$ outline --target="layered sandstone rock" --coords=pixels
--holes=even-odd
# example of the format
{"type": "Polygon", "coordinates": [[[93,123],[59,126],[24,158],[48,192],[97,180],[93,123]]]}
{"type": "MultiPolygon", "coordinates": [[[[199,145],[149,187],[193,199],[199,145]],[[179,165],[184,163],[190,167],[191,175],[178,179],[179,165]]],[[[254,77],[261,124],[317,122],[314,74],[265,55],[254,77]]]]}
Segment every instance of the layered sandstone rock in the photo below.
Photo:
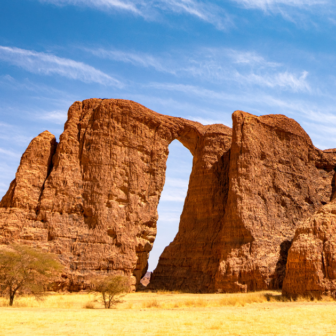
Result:
{"type": "Polygon", "coordinates": [[[195,176],[195,185],[207,184],[208,189],[203,188],[203,199],[195,199],[193,187],[193,174],[197,167],[194,163],[189,189],[181,219],[179,231],[174,241],[166,248],[161,257],[157,268],[154,272],[150,286],[154,288],[180,289],[194,291],[216,291],[231,292],[281,288],[283,282],[288,251],[298,223],[330,200],[333,191],[332,182],[336,162],[333,153],[325,153],[315,148],[310,139],[297,122],[282,115],[273,115],[258,117],[237,110],[233,115],[233,130],[232,147],[221,145],[222,149],[212,176],[208,180],[195,176]]]}
{"type": "Polygon", "coordinates": [[[219,269],[216,275],[216,288],[225,291],[243,291],[281,288],[285,273],[287,254],[296,229],[302,219],[306,218],[331,199],[333,191],[334,168],[336,164],[335,156],[331,153],[325,153],[315,148],[309,137],[296,121],[281,115],[273,115],[257,117],[237,110],[233,115],[233,138],[230,163],[230,187],[223,229],[219,237],[222,245],[219,269]]]}
{"type": "Polygon", "coordinates": [[[55,137],[47,131],[45,131],[35,138],[31,142],[23,155],[15,178],[10,185],[9,189],[0,202],[0,244],[6,244],[13,241],[20,242],[22,241],[27,242],[44,239],[46,238],[39,228],[41,225],[36,222],[38,208],[41,195],[44,187],[45,181],[49,174],[52,168],[52,158],[55,152],[57,144],[55,137]]]}
{"type": "Polygon", "coordinates": [[[188,190],[180,221],[179,230],[174,240],[164,251],[160,257],[158,265],[151,278],[150,288],[155,289],[184,290],[194,292],[208,292],[214,290],[214,275],[218,267],[218,253],[216,253],[220,246],[216,246],[215,242],[223,227],[223,220],[229,187],[229,170],[231,139],[231,129],[222,125],[211,125],[199,143],[194,154],[192,171],[190,177],[188,190]]]}
{"type": "Polygon", "coordinates": [[[16,174],[16,178],[12,182],[8,191],[1,201],[0,206],[2,208],[17,208],[27,210],[36,210],[43,188],[46,179],[52,168],[52,158],[55,152],[57,144],[55,136],[47,131],[45,131],[32,140],[27,149],[21,158],[20,165],[16,174]]]}
{"type": "MultiPolygon", "coordinates": [[[[206,133],[211,129],[220,130],[215,133],[226,137],[230,129],[224,126],[207,127],[192,121],[161,115],[131,101],[92,99],[74,103],[69,110],[65,128],[52,160],[52,171],[50,161],[42,162],[45,175],[34,174],[26,163],[28,157],[42,156],[40,147],[34,144],[40,142],[39,137],[33,140],[23,157],[16,179],[1,204],[0,241],[3,244],[14,242],[31,245],[57,254],[67,268],[67,285],[75,290],[85,285],[85,278],[91,274],[121,273],[131,277],[134,285],[139,283],[142,276],[146,273],[148,256],[156,236],[157,208],[164,183],[169,144],[176,138],[180,141],[195,155],[206,133]],[[23,183],[19,177],[26,172],[28,184],[20,189],[16,186],[23,183]],[[21,209],[20,201],[25,204],[32,203],[28,211],[21,209]],[[15,198],[19,189],[22,196],[15,198]],[[32,190],[31,186],[40,188],[32,190]]],[[[40,161],[34,161],[36,166],[40,161]]]]}
{"type": "Polygon", "coordinates": [[[164,184],[169,144],[176,139],[189,149],[193,157],[193,165],[186,199],[177,236],[165,250],[151,279],[149,287],[200,292],[224,291],[229,292],[281,288],[284,276],[288,251],[299,223],[329,202],[333,193],[336,153],[332,150],[322,152],[314,147],[309,137],[295,121],[279,114],[259,117],[240,111],[233,113],[233,130],[223,125],[204,126],[196,122],[158,114],[134,102],[122,100],[90,99],[72,104],[59,145],[49,132],[44,132],[32,141],[23,156],[14,181],[0,203],[0,244],[17,243],[30,245],[56,254],[67,269],[59,286],[73,290],[84,288],[90,276],[98,274],[124,274],[130,277],[135,288],[147,270],[147,261],[156,235],[157,207],[164,184]]]}
{"type": "Polygon", "coordinates": [[[309,296],[320,297],[323,295],[330,295],[336,298],[336,201],[324,206],[320,209],[312,216],[305,220],[297,230],[293,242],[292,246],[289,251],[283,290],[283,294],[291,297],[304,296],[309,296]]]}

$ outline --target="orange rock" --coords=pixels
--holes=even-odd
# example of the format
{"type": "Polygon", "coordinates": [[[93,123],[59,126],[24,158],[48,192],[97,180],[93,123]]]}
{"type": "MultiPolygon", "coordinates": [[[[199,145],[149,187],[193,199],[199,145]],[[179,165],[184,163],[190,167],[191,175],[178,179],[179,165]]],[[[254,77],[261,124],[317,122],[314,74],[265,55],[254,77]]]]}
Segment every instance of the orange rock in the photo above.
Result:
{"type": "Polygon", "coordinates": [[[36,210],[43,188],[46,179],[52,168],[52,158],[56,149],[57,143],[54,135],[47,131],[45,131],[32,140],[21,159],[20,165],[16,174],[16,178],[12,182],[8,191],[0,203],[0,208],[18,208],[28,210],[36,210]]]}
{"type": "MultiPolygon", "coordinates": [[[[217,152],[217,162],[210,160],[215,165],[202,165],[209,170],[199,168],[195,162],[195,158],[188,191],[178,233],[175,239],[164,251],[151,280],[150,288],[178,289],[196,292],[214,291],[233,292],[281,288],[285,274],[287,255],[296,228],[300,220],[308,216],[330,200],[332,193],[332,182],[336,161],[333,153],[325,153],[315,148],[306,132],[293,120],[281,115],[271,115],[258,117],[237,110],[233,115],[233,134],[231,150],[229,143],[220,145],[221,152],[217,152]]],[[[209,155],[203,157],[208,161],[209,155]]]]}
{"type": "Polygon", "coordinates": [[[222,125],[211,125],[207,130],[194,153],[192,172],[190,176],[189,187],[180,221],[179,230],[174,240],[164,251],[160,257],[158,265],[152,276],[149,288],[156,289],[181,290],[196,292],[209,292],[214,291],[214,275],[218,267],[218,251],[221,247],[214,244],[224,225],[223,219],[229,190],[229,170],[231,139],[231,129],[222,125]]]}
{"type": "Polygon", "coordinates": [[[297,230],[293,242],[292,246],[289,251],[283,290],[284,295],[293,297],[302,296],[309,296],[320,297],[323,295],[330,295],[336,298],[336,202],[334,201],[320,208],[313,216],[306,219],[297,230]]]}
{"type": "Polygon", "coordinates": [[[229,292],[276,288],[281,288],[284,276],[288,250],[299,223],[331,200],[336,156],[333,150],[323,152],[314,147],[309,137],[295,121],[279,114],[259,117],[240,111],[233,113],[233,130],[223,125],[204,126],[196,122],[159,114],[131,101],[90,99],[72,104],[59,144],[49,132],[44,132],[32,141],[23,156],[15,179],[0,204],[0,244],[7,244],[13,242],[30,245],[56,254],[67,269],[58,287],[76,290],[87,287],[87,278],[95,274],[124,274],[130,277],[135,289],[147,270],[147,261],[156,236],[157,208],[164,183],[169,144],[177,138],[193,154],[193,166],[186,199],[177,236],[162,254],[149,286],[155,288],[208,292],[221,291],[229,292]]]}
{"type": "Polygon", "coordinates": [[[245,291],[281,288],[285,274],[285,268],[288,250],[299,222],[313,213],[332,198],[332,183],[335,173],[333,169],[336,164],[335,156],[321,151],[314,147],[309,137],[296,121],[281,115],[270,115],[258,117],[237,110],[233,115],[233,139],[230,160],[230,186],[223,228],[219,236],[221,244],[219,268],[216,277],[215,289],[228,292],[245,291]]]}
{"type": "MultiPolygon", "coordinates": [[[[164,182],[169,143],[178,138],[192,153],[196,153],[199,143],[208,129],[223,129],[230,134],[230,128],[221,125],[209,127],[188,120],[161,115],[133,102],[121,100],[111,100],[91,99],[81,102],[75,102],[69,109],[67,122],[53,159],[52,172],[42,180],[43,190],[37,195],[38,205],[29,216],[23,211],[17,214],[19,208],[8,209],[7,195],[2,202],[2,213],[0,223],[0,239],[2,243],[16,242],[35,246],[58,254],[60,259],[68,268],[66,281],[71,289],[79,289],[86,286],[85,281],[87,276],[97,273],[122,273],[131,277],[135,287],[146,272],[148,256],[156,236],[157,208],[164,182]],[[17,227],[15,236],[12,232],[13,227],[17,227]]],[[[18,173],[28,170],[22,160],[18,173]]],[[[29,146],[23,158],[31,151],[29,146]]],[[[34,195],[27,192],[28,199],[34,195]]],[[[40,155],[37,147],[35,155],[40,155]]]]}
{"type": "Polygon", "coordinates": [[[52,158],[55,152],[57,144],[55,137],[47,130],[32,140],[22,157],[15,179],[11,183],[8,191],[0,203],[0,244],[6,244],[11,242],[35,244],[35,241],[46,239],[47,235],[44,224],[36,221],[40,198],[43,191],[45,181],[52,168],[52,158]]]}

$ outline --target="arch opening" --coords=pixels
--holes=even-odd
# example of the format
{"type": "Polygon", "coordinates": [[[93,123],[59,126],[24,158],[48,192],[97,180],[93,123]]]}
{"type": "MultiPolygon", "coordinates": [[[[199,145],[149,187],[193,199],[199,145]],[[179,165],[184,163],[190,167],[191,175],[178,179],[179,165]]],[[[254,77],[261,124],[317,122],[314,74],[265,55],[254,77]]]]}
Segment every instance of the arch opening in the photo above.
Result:
{"type": "Polygon", "coordinates": [[[147,284],[151,273],[154,271],[157,266],[160,257],[165,248],[173,241],[179,229],[180,217],[182,213],[185,200],[187,193],[190,175],[192,170],[192,165],[193,157],[189,150],[178,140],[174,140],[169,146],[169,152],[167,164],[165,184],[163,189],[158,207],[158,212],[159,218],[157,224],[157,233],[154,244],[149,256],[148,265],[148,270],[141,283],[147,284]]]}

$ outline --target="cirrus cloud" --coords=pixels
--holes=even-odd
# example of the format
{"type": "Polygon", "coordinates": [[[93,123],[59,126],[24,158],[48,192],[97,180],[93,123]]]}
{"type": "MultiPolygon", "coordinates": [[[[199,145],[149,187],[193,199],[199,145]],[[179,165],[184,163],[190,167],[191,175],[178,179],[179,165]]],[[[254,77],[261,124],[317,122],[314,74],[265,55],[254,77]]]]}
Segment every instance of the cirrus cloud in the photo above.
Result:
{"type": "Polygon", "coordinates": [[[87,64],[69,59],[56,56],[52,54],[28,50],[12,47],[0,46],[0,60],[22,68],[32,73],[48,75],[57,75],[80,81],[87,83],[98,83],[104,85],[122,86],[122,83],[118,80],[87,64]]]}
{"type": "Polygon", "coordinates": [[[144,17],[145,19],[156,20],[160,17],[162,13],[166,13],[183,14],[191,16],[195,18],[213,25],[220,30],[225,30],[233,25],[231,17],[223,8],[210,1],[190,0],[108,0],[38,0],[42,3],[50,3],[56,5],[63,6],[68,5],[95,8],[104,11],[121,11],[128,12],[132,14],[144,17]]]}

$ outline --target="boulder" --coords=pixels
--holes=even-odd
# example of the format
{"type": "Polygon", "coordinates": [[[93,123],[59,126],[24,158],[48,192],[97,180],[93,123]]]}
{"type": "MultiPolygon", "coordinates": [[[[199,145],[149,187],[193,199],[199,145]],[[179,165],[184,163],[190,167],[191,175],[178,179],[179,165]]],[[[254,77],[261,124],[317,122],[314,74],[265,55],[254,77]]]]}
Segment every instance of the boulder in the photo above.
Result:
{"type": "Polygon", "coordinates": [[[323,295],[329,295],[336,298],[336,200],[319,209],[315,214],[304,221],[296,231],[292,245],[289,251],[286,269],[286,275],[283,287],[283,294],[290,297],[307,296],[320,298],[323,295]]]}

